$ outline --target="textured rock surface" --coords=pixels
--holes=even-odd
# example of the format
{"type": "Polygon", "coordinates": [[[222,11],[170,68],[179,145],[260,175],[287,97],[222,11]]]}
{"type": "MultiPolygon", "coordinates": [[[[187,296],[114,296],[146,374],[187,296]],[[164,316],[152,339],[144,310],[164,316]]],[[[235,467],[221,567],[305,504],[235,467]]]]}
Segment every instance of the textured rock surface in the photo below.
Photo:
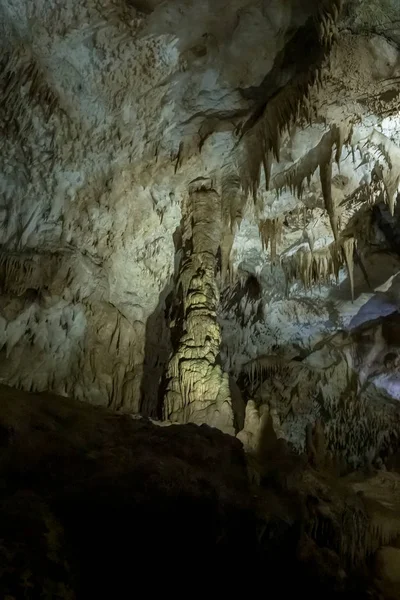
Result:
{"type": "MultiPolygon", "coordinates": [[[[268,426],[248,460],[248,470],[257,475],[258,483],[250,485],[246,474],[246,460],[239,441],[209,426],[184,425],[159,428],[147,421],[48,394],[29,394],[0,386],[0,509],[1,538],[0,591],[3,598],[33,600],[41,596],[71,600],[92,597],[117,597],[126,595],[139,580],[159,594],[165,591],[166,581],[180,571],[176,594],[185,594],[194,581],[196,565],[207,564],[207,577],[199,577],[195,589],[205,593],[210,590],[256,594],[259,589],[259,577],[249,577],[249,572],[262,573],[270,585],[288,598],[301,591],[310,598],[376,598],[370,573],[362,573],[368,559],[383,544],[394,544],[400,530],[400,498],[392,492],[400,477],[395,473],[380,473],[340,479],[323,464],[323,445],[312,442],[319,452],[320,469],[311,468],[306,458],[292,454],[268,426]],[[290,571],[291,577],[282,577],[282,569],[290,571]]],[[[381,550],[378,557],[380,585],[390,584],[390,574],[381,550]]]]}
{"type": "MultiPolygon", "coordinates": [[[[399,270],[395,204],[399,186],[400,140],[398,110],[400,66],[399,5],[393,0],[347,1],[336,27],[339,2],[236,0],[172,2],[107,0],[76,2],[3,0],[0,7],[1,93],[0,317],[1,381],[29,390],[45,390],[129,412],[188,419],[231,427],[233,414],[205,414],[199,391],[210,388],[207,400],[215,401],[221,381],[241,391],[276,410],[276,427],[299,448],[305,447],[305,427],[321,417],[327,421],[329,443],[339,451],[337,409],[340,397],[352,398],[350,414],[364,413],[366,431],[377,414],[390,414],[385,432],[362,434],[363,443],[354,443],[347,459],[358,464],[387,454],[397,433],[397,375],[381,368],[396,342],[357,342],[342,350],[342,333],[324,343],[324,338],[399,309],[396,274],[399,270]],[[215,255],[219,276],[210,285],[222,298],[214,331],[222,331],[221,365],[214,347],[205,379],[194,393],[191,411],[182,413],[184,390],[178,386],[176,401],[163,408],[164,391],[175,386],[171,355],[183,333],[174,306],[183,253],[180,243],[190,191],[203,187],[216,193],[215,222],[221,222],[220,248],[215,255]],[[348,356],[359,351],[380,373],[348,356]],[[264,385],[262,372],[275,375],[264,385]],[[335,32],[337,41],[326,61],[335,32]]],[[[236,430],[243,419],[243,401],[239,399],[235,417],[236,430]]],[[[227,403],[223,392],[218,410],[227,403]]],[[[396,356],[384,364],[396,365],[396,356]]]]}
{"type": "Polygon", "coordinates": [[[179,559],[183,584],[192,574],[190,566],[208,556],[211,574],[216,564],[220,573],[223,564],[242,562],[242,548],[254,556],[257,545],[255,516],[247,481],[244,455],[237,439],[205,426],[183,426],[157,427],[147,421],[120,415],[83,403],[48,395],[30,395],[1,386],[0,429],[0,500],[1,544],[0,591],[2,598],[36,598],[43,596],[66,599],[125,595],[132,587],[132,580],[153,578],[152,588],[160,592],[179,559]]]}
{"type": "Polygon", "coordinates": [[[177,282],[176,303],[180,305],[177,309],[182,330],[177,347],[173,353],[167,374],[168,380],[164,411],[164,418],[171,421],[207,423],[229,433],[234,433],[234,421],[230,398],[230,392],[228,375],[222,371],[219,358],[221,341],[221,334],[216,314],[219,303],[219,293],[215,274],[217,270],[217,256],[222,233],[222,219],[215,218],[217,213],[221,214],[220,198],[214,190],[191,192],[183,221],[182,244],[183,257],[177,282]]]}
{"type": "Polygon", "coordinates": [[[259,83],[284,42],[281,32],[301,24],[311,11],[294,10],[239,1],[226,12],[225,3],[149,4],[90,2],[60,6],[55,2],[2,2],[2,79],[4,91],[1,120],[4,132],[2,158],[3,226],[1,236],[5,274],[3,284],[3,347],[6,351],[5,381],[35,389],[49,388],[97,403],[138,410],[145,351],[145,329],[148,318],[156,313],[174,270],[173,233],[179,224],[181,202],[191,180],[216,176],[228,161],[234,142],[235,117],[252,106],[239,90],[259,83]],[[33,302],[28,292],[32,288],[38,295],[33,302]]]}

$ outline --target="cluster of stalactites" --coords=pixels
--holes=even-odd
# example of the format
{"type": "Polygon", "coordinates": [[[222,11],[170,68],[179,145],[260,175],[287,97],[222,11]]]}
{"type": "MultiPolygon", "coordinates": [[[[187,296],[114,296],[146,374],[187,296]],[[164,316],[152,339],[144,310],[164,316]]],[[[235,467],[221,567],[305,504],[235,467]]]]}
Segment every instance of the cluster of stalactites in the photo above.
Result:
{"type": "MultiPolygon", "coordinates": [[[[321,139],[318,145],[310,151],[299,161],[286,171],[277,175],[272,184],[278,193],[286,187],[301,198],[306,180],[309,184],[312,176],[318,168],[325,208],[329,216],[334,242],[327,250],[312,252],[301,251],[285,262],[286,266],[285,271],[289,281],[300,278],[308,289],[313,285],[329,282],[332,277],[337,277],[339,268],[345,266],[349,275],[352,297],[354,299],[354,259],[355,237],[349,236],[344,237],[340,230],[340,209],[332,193],[332,168],[333,158],[339,166],[343,144],[347,143],[352,145],[352,127],[350,123],[344,123],[339,126],[334,125],[321,139]],[[333,157],[334,147],[336,151],[333,157]]],[[[367,189],[362,188],[354,195],[353,200],[361,199],[366,196],[370,204],[383,200],[388,204],[391,214],[394,213],[395,204],[400,190],[400,149],[390,140],[378,131],[374,130],[364,141],[364,146],[374,146],[386,162],[386,168],[374,167],[375,177],[367,189]]],[[[360,143],[357,148],[362,152],[360,143]]]]}
{"type": "Polygon", "coordinates": [[[333,125],[329,131],[323,135],[320,141],[316,147],[311,149],[305,156],[284,172],[277,174],[272,183],[274,188],[278,194],[284,189],[288,189],[295,195],[301,198],[305,187],[305,181],[310,186],[311,179],[318,168],[322,192],[325,208],[328,213],[332,230],[335,240],[338,240],[339,234],[339,209],[332,194],[332,174],[333,152],[335,148],[334,159],[339,166],[343,145],[350,142],[352,133],[352,128],[350,123],[345,122],[339,126],[333,125]]]}
{"type": "Polygon", "coordinates": [[[259,228],[259,232],[262,244],[263,251],[267,251],[270,245],[271,263],[275,262],[277,255],[277,245],[281,243],[282,239],[282,231],[283,223],[282,218],[275,218],[271,219],[265,219],[260,221],[258,226],[259,228]]]}
{"type": "Polygon", "coordinates": [[[237,285],[239,289],[243,289],[249,276],[247,272],[242,270],[236,263],[236,258],[235,254],[230,256],[225,279],[223,280],[223,284],[233,290],[237,285]]]}
{"type": "Polygon", "coordinates": [[[329,131],[323,136],[317,146],[311,149],[307,154],[288,169],[276,175],[272,182],[272,187],[279,195],[282,190],[288,189],[295,195],[301,199],[306,183],[310,185],[311,179],[318,168],[325,209],[328,214],[334,239],[338,242],[340,235],[340,209],[332,193],[332,166],[334,160],[340,167],[340,161],[343,145],[348,144],[354,153],[356,147],[363,158],[363,147],[372,147],[376,149],[384,160],[385,168],[376,163],[373,172],[373,180],[369,185],[360,187],[350,199],[355,200],[367,200],[370,205],[383,200],[388,204],[392,216],[400,189],[400,150],[388,137],[374,129],[370,135],[362,143],[352,144],[353,129],[351,123],[345,122],[339,125],[333,125],[329,131]]]}
{"type": "Polygon", "coordinates": [[[386,163],[386,169],[377,167],[374,170],[376,178],[375,186],[371,189],[371,201],[374,202],[379,199],[383,198],[388,205],[391,213],[393,216],[398,195],[400,191],[400,149],[395,143],[382,133],[374,129],[367,142],[376,148],[386,163]]]}
{"type": "Polygon", "coordinates": [[[313,64],[304,72],[296,74],[287,85],[283,86],[275,96],[267,101],[263,109],[258,111],[258,115],[253,115],[243,126],[241,132],[244,137],[242,150],[244,154],[243,168],[239,174],[245,194],[251,194],[256,199],[260,181],[261,167],[264,171],[266,188],[269,189],[272,162],[275,158],[279,162],[281,139],[282,132],[302,116],[310,123],[315,113],[315,109],[312,104],[311,93],[315,85],[322,86],[322,69],[325,59],[329,56],[337,31],[337,22],[343,0],[321,0],[316,18],[308,33],[310,37],[321,49],[319,60],[313,64]],[[254,135],[247,136],[252,131],[254,135]]]}
{"type": "Polygon", "coordinates": [[[49,256],[45,255],[24,254],[0,252],[0,288],[3,293],[12,293],[17,295],[21,295],[29,289],[38,290],[42,289],[46,281],[51,280],[51,273],[57,269],[59,264],[59,255],[54,254],[49,256]]]}
{"type": "Polygon", "coordinates": [[[312,252],[303,248],[290,256],[283,259],[281,264],[288,284],[296,280],[300,280],[306,289],[310,289],[314,285],[330,284],[334,277],[338,282],[339,272],[342,267],[346,267],[350,281],[352,300],[354,297],[354,251],[356,243],[354,237],[351,237],[335,241],[327,247],[312,252]]]}
{"type": "Polygon", "coordinates": [[[259,384],[267,377],[273,377],[277,375],[281,376],[286,375],[291,367],[291,362],[284,358],[286,357],[275,354],[269,354],[267,355],[262,355],[245,363],[242,367],[242,371],[248,378],[252,391],[254,391],[259,384]]]}
{"type": "Polygon", "coordinates": [[[356,151],[360,153],[361,165],[370,160],[370,148],[374,149],[376,160],[371,172],[371,181],[362,185],[349,197],[343,202],[348,204],[350,203],[365,202],[371,206],[379,202],[385,202],[388,206],[391,214],[393,215],[397,200],[400,193],[400,148],[390,139],[385,135],[374,128],[371,133],[364,139],[350,144],[354,164],[356,161],[356,151]]]}

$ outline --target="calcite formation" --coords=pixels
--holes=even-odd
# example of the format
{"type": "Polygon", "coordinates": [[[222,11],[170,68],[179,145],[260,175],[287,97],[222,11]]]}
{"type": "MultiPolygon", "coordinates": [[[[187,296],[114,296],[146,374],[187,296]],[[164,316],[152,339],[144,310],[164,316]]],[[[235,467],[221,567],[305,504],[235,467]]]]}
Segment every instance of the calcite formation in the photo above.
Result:
{"type": "MultiPolygon", "coordinates": [[[[246,0],[224,1],[86,0],[61,3],[56,0],[3,0],[0,9],[0,224],[0,378],[3,383],[28,390],[48,390],[120,411],[183,422],[208,423],[231,432],[244,420],[236,415],[249,400],[273,405],[283,434],[300,448],[304,447],[306,424],[325,414],[329,444],[335,445],[342,427],[338,399],[346,394],[347,412],[355,420],[360,406],[368,406],[364,425],[367,432],[382,404],[391,436],[397,414],[395,372],[383,391],[383,362],[374,374],[348,356],[365,342],[354,342],[351,351],[332,351],[330,337],[374,321],[397,311],[400,302],[395,274],[400,270],[400,237],[397,224],[400,181],[400,31],[398,2],[324,0],[317,2],[246,0]],[[307,361],[319,356],[312,369],[307,361]]],[[[374,434],[373,443],[351,441],[354,461],[376,459],[394,444],[374,434]]]]}
{"type": "Polygon", "coordinates": [[[220,198],[214,190],[201,190],[190,193],[183,220],[182,245],[183,254],[180,270],[177,280],[177,317],[181,322],[182,332],[169,364],[167,375],[168,380],[164,410],[164,417],[168,420],[183,422],[207,422],[233,434],[233,418],[228,377],[222,370],[219,358],[221,339],[221,335],[216,313],[219,302],[219,294],[216,279],[216,259],[221,237],[221,215],[220,198]]]}

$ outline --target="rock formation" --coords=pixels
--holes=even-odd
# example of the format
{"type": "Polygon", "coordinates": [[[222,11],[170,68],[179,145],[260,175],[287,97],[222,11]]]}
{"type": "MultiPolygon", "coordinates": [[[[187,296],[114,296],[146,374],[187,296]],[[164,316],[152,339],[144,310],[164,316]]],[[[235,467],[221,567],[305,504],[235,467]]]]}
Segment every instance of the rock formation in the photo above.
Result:
{"type": "Polygon", "coordinates": [[[0,9],[1,152],[0,165],[0,379],[7,385],[30,391],[48,391],[123,412],[183,423],[206,423],[231,433],[241,430],[246,406],[273,412],[275,430],[300,452],[306,448],[306,429],[323,420],[329,451],[340,455],[349,467],[382,463],[396,450],[399,428],[397,357],[397,324],[400,247],[397,199],[400,187],[400,130],[398,108],[400,93],[400,9],[396,0],[234,1],[85,0],[78,2],[3,0],[0,9]]]}
{"type": "Polygon", "coordinates": [[[217,256],[222,230],[220,198],[213,190],[191,192],[183,223],[183,233],[182,237],[183,253],[177,284],[176,297],[182,314],[179,320],[183,329],[177,346],[172,355],[168,371],[168,386],[165,400],[164,415],[166,420],[185,422],[206,422],[234,434],[228,375],[222,371],[219,359],[221,339],[220,329],[216,316],[219,299],[218,287],[216,282],[217,256]]]}
{"type": "Polygon", "coordinates": [[[243,436],[247,449],[246,457],[238,439],[211,427],[191,424],[160,427],[145,419],[116,413],[103,408],[49,394],[31,394],[0,385],[0,591],[8,599],[47,597],[71,600],[91,597],[117,597],[132,593],[139,580],[161,595],[178,570],[177,594],[185,594],[196,582],[196,590],[206,594],[210,588],[218,593],[259,593],[259,577],[248,573],[260,574],[286,598],[301,593],[310,598],[399,598],[398,564],[400,524],[399,473],[372,470],[338,477],[339,463],[327,451],[322,426],[317,423],[307,434],[307,452],[299,455],[274,433],[274,416],[265,409],[260,415],[252,402],[248,402],[243,436]],[[194,571],[205,562],[208,575],[197,579],[194,571]]]}

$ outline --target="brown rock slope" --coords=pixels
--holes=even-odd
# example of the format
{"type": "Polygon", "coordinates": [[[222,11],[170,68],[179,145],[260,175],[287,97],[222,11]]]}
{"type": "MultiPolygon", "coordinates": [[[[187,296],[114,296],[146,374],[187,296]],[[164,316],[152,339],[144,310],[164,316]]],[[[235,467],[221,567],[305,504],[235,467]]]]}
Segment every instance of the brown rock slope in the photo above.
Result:
{"type": "MultiPolygon", "coordinates": [[[[384,505],[385,493],[375,474],[370,496],[366,477],[338,478],[324,464],[323,456],[307,458],[293,455],[267,426],[262,451],[247,464],[240,441],[207,426],[188,425],[159,427],[146,420],[129,417],[56,396],[29,394],[0,386],[0,597],[9,600],[45,598],[59,599],[128,598],[141,594],[239,594],[277,593],[284,598],[299,592],[309,597],[366,598],[367,588],[373,589],[372,559],[383,538],[386,545],[397,535],[396,505],[384,505]],[[372,512],[380,515],[373,522],[372,512]]],[[[381,589],[388,570],[383,563],[387,550],[378,555],[381,589]]],[[[321,444],[312,443],[320,455],[321,444]]],[[[391,591],[398,584],[391,580],[391,591]]]]}

